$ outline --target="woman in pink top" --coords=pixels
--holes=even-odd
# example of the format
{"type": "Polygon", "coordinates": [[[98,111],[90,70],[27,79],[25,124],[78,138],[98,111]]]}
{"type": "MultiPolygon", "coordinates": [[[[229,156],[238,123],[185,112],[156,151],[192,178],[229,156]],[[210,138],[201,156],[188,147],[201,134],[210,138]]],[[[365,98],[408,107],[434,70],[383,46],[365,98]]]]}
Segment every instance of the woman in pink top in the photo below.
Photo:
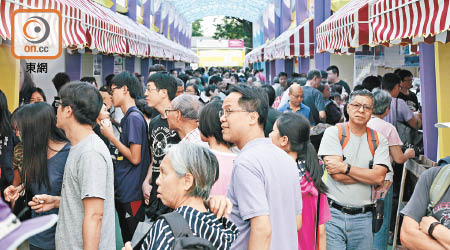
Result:
{"type": "Polygon", "coordinates": [[[220,119],[219,114],[222,109],[222,102],[216,101],[208,104],[202,108],[199,118],[199,128],[202,140],[208,143],[211,150],[215,155],[219,163],[219,178],[212,187],[210,192],[210,196],[217,195],[226,195],[227,190],[231,177],[233,167],[233,163],[236,156],[230,149],[231,145],[227,142],[225,142],[222,136],[220,119]]]}
{"type": "Polygon", "coordinates": [[[302,227],[298,233],[299,249],[304,250],[314,250],[316,246],[316,237],[318,240],[317,245],[317,249],[326,249],[326,242],[325,223],[331,219],[330,211],[326,195],[327,189],[326,185],[322,181],[323,169],[320,167],[316,151],[310,141],[310,125],[308,120],[303,116],[293,113],[283,113],[276,122],[270,135],[273,143],[288,153],[297,163],[302,194],[302,227]],[[318,195],[320,191],[320,204],[319,217],[317,222],[317,215],[318,195]],[[317,238],[315,233],[318,232],[317,238]]]}

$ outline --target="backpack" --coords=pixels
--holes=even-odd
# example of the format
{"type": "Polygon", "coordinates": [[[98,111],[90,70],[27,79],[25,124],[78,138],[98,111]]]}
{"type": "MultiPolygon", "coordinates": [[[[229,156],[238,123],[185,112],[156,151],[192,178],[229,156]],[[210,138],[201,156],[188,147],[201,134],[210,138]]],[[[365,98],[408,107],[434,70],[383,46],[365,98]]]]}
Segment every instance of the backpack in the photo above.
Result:
{"type": "Polygon", "coordinates": [[[164,214],[158,217],[165,219],[169,226],[175,238],[172,250],[214,250],[216,249],[211,242],[207,240],[194,235],[185,219],[182,215],[175,211],[170,213],[164,214]]]}
{"type": "MultiPolygon", "coordinates": [[[[341,147],[342,145],[342,150],[345,148],[348,143],[350,139],[350,129],[348,123],[338,123],[340,124],[336,124],[336,125],[338,129],[338,137],[340,141],[341,147]]],[[[373,157],[374,157],[375,153],[376,150],[379,144],[379,142],[378,133],[374,130],[368,127],[367,128],[367,133],[366,131],[369,148],[373,157]]]]}
{"type": "Polygon", "coordinates": [[[442,198],[443,196],[446,192],[450,184],[450,164],[442,167],[434,179],[431,186],[429,195],[430,199],[430,201],[428,205],[428,215],[431,215],[433,209],[442,198]]]}
{"type": "MultiPolygon", "coordinates": [[[[340,142],[343,151],[350,139],[350,129],[348,123],[339,123],[335,125],[338,129],[338,138],[340,142]]],[[[376,150],[379,144],[379,142],[378,133],[374,130],[368,127],[367,126],[367,131],[366,131],[369,148],[373,157],[374,157],[375,153],[376,150]]],[[[328,175],[326,171],[321,179],[325,182],[323,183],[327,183],[328,177],[328,175]]],[[[370,166],[373,162],[373,160],[369,163],[369,168],[371,168],[371,166],[370,166]]],[[[344,161],[345,160],[345,156],[343,156],[344,161]]]]}
{"type": "Polygon", "coordinates": [[[143,113],[138,109],[135,109],[131,111],[130,114],[133,112],[139,113],[143,119],[145,124],[145,129],[147,132],[147,138],[145,138],[147,141],[148,149],[151,155],[151,144],[149,139],[150,135],[149,136],[150,130],[149,132],[149,127],[145,119],[145,117],[143,113]]]}

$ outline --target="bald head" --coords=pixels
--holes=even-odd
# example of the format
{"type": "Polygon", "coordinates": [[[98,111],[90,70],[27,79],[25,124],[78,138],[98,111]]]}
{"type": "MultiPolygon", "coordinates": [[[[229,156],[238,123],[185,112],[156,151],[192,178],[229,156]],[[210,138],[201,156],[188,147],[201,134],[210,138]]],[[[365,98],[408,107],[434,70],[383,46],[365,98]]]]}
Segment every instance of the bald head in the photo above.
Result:
{"type": "Polygon", "coordinates": [[[289,94],[301,92],[303,95],[303,91],[302,86],[296,83],[295,83],[291,85],[289,89],[289,94]]]}
{"type": "Polygon", "coordinates": [[[290,101],[291,105],[296,106],[300,106],[300,104],[303,100],[303,89],[301,85],[297,84],[292,84],[290,88],[289,89],[289,93],[290,101]]]}

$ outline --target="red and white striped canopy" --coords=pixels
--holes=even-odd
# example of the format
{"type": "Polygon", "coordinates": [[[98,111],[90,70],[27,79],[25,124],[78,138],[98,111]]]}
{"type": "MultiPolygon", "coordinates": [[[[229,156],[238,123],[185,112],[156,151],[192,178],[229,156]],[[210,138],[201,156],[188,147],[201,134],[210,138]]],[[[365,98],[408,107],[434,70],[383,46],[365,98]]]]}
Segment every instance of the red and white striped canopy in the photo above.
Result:
{"type": "Polygon", "coordinates": [[[260,62],[264,61],[264,56],[265,46],[266,46],[269,44],[267,43],[264,44],[259,46],[255,48],[251,51],[245,56],[245,61],[249,63],[253,63],[260,62]]]}
{"type": "Polygon", "coordinates": [[[65,47],[78,46],[83,47],[87,40],[85,30],[82,24],[83,15],[81,9],[68,5],[63,2],[55,0],[0,0],[0,35],[4,40],[11,39],[11,17],[14,11],[18,9],[53,9],[58,10],[61,12],[63,19],[62,23],[63,27],[62,31],[63,45],[65,47]]]}
{"type": "Polygon", "coordinates": [[[334,14],[317,27],[316,31],[317,47],[317,52],[323,52],[328,51],[334,53],[343,53],[347,52],[349,48],[355,48],[369,43],[369,2],[372,0],[353,0],[340,9],[334,14]]]}
{"type": "Polygon", "coordinates": [[[373,31],[373,35],[370,40],[370,46],[381,44],[386,46],[395,45],[417,44],[421,42],[432,43],[436,41],[444,43],[450,42],[450,34],[447,33],[450,28],[450,8],[449,0],[400,0],[395,1],[389,0],[378,0],[371,7],[371,15],[370,20],[373,31]]]}
{"type": "Polygon", "coordinates": [[[265,60],[270,60],[291,58],[296,57],[314,57],[314,23],[313,19],[307,19],[301,24],[296,27],[291,29],[284,32],[275,40],[265,47],[265,60]]]}
{"type": "Polygon", "coordinates": [[[11,16],[14,10],[23,8],[30,9],[55,9],[61,11],[63,18],[63,47],[75,47],[82,48],[86,46],[93,50],[109,54],[118,54],[139,56],[146,57],[156,57],[171,60],[177,60],[189,62],[198,62],[199,58],[193,51],[184,47],[157,34],[144,26],[133,21],[127,17],[102,6],[96,4],[89,0],[72,0],[68,1],[62,0],[0,0],[0,36],[4,39],[11,39],[11,16]]]}
{"type": "Polygon", "coordinates": [[[313,19],[308,19],[296,27],[288,30],[284,32],[274,40],[266,43],[254,49],[246,55],[245,59],[248,63],[252,63],[272,60],[279,59],[283,59],[297,57],[314,57],[314,23],[313,19]]]}

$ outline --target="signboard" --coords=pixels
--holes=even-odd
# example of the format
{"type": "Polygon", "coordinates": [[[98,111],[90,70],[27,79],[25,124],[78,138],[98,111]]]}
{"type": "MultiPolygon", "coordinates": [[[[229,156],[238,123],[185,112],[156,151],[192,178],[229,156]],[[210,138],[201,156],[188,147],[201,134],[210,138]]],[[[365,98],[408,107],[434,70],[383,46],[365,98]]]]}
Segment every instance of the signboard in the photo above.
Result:
{"type": "Polygon", "coordinates": [[[228,47],[231,48],[244,48],[244,40],[228,40],[228,47]]]}
{"type": "Polygon", "coordinates": [[[200,50],[197,52],[200,59],[199,66],[204,67],[218,66],[221,67],[244,66],[244,59],[245,53],[244,49],[240,50],[234,49],[206,49],[204,50],[200,50]]]}

